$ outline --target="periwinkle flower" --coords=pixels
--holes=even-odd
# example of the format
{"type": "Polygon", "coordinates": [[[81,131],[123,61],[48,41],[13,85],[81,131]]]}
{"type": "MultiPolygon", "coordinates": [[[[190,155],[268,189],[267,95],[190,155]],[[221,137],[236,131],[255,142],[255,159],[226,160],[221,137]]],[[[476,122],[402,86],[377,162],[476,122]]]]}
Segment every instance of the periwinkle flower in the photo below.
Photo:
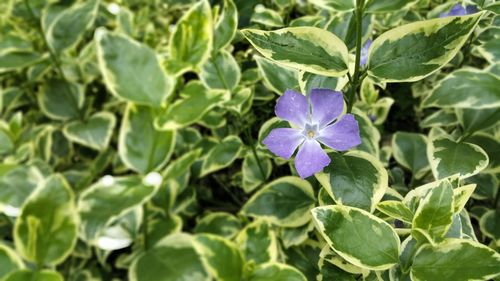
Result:
{"type": "Polygon", "coordinates": [[[293,155],[296,149],[300,146],[294,162],[297,172],[301,178],[306,178],[320,171],[330,163],[330,159],[322,148],[320,143],[334,150],[344,151],[361,144],[361,139],[357,122],[352,114],[341,115],[344,109],[343,94],[339,92],[326,89],[313,89],[310,93],[309,101],[306,96],[288,89],[278,100],[275,109],[276,116],[289,122],[292,128],[274,128],[262,142],[271,152],[287,160],[293,155]]]}
{"type": "Polygon", "coordinates": [[[465,6],[465,7],[460,4],[455,4],[450,10],[450,11],[445,13],[441,13],[439,16],[440,18],[452,16],[462,16],[472,14],[476,12],[477,12],[477,8],[475,6],[471,5],[465,6]]]}
{"type": "Polygon", "coordinates": [[[369,39],[364,43],[366,44],[362,47],[360,57],[360,64],[361,66],[365,66],[367,64],[368,60],[368,52],[370,47],[372,43],[372,41],[373,40],[369,39]]]}

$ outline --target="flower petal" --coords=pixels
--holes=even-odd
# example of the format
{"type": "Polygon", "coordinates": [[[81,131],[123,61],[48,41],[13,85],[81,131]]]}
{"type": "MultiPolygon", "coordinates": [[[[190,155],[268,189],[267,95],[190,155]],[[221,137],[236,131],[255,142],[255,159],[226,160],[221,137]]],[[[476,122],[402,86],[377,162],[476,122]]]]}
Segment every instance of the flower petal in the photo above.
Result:
{"type": "Polygon", "coordinates": [[[288,121],[294,124],[303,128],[307,120],[309,113],[309,107],[306,96],[291,90],[287,90],[277,101],[275,109],[276,116],[280,118],[288,121]]]}
{"type": "Polygon", "coordinates": [[[303,141],[305,137],[301,133],[299,130],[291,128],[274,128],[269,134],[262,142],[270,151],[279,156],[283,158],[288,160],[293,154],[296,149],[303,141]]]}
{"type": "Polygon", "coordinates": [[[330,163],[330,159],[327,154],[323,150],[320,145],[315,139],[307,139],[304,143],[300,148],[295,158],[295,167],[298,173],[301,178],[306,178],[313,175],[318,172],[319,172],[330,163]]]}
{"type": "Polygon", "coordinates": [[[322,143],[335,150],[340,151],[344,151],[361,144],[361,141],[359,127],[357,122],[352,114],[346,114],[340,118],[337,122],[325,128],[319,132],[318,140],[322,143]]]}
{"type": "Polygon", "coordinates": [[[344,105],[343,96],[341,92],[324,89],[312,89],[310,94],[310,98],[312,110],[312,117],[313,121],[319,125],[319,128],[323,128],[336,119],[343,111],[344,105]]]}
{"type": "Polygon", "coordinates": [[[368,60],[368,55],[369,49],[372,43],[372,40],[370,39],[368,39],[363,47],[361,51],[360,60],[360,65],[363,66],[367,64],[368,60]]]}

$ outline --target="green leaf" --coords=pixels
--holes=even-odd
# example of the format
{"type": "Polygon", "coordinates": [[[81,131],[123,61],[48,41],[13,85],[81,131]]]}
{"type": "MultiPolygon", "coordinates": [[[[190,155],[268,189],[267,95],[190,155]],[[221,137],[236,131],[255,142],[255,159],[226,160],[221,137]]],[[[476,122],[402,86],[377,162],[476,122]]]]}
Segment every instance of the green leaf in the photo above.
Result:
{"type": "Polygon", "coordinates": [[[408,82],[420,80],[441,68],[449,62],[458,52],[474,29],[483,13],[477,13],[469,16],[441,18],[415,22],[392,29],[384,33],[375,40],[370,47],[368,67],[368,75],[375,77],[380,81],[391,82],[408,82]]]}
{"type": "Polygon", "coordinates": [[[267,8],[261,4],[255,7],[254,12],[250,20],[253,23],[255,23],[263,25],[269,27],[282,27],[284,26],[283,19],[280,14],[280,13],[272,9],[267,8]]]}
{"type": "Polygon", "coordinates": [[[360,208],[372,212],[375,208],[376,204],[381,200],[388,186],[388,176],[387,172],[378,159],[364,152],[358,151],[351,151],[345,154],[335,153],[330,153],[331,164],[324,169],[322,173],[316,174],[316,177],[321,184],[332,198],[339,204],[360,208]]]}
{"type": "Polygon", "coordinates": [[[257,220],[248,225],[240,232],[236,238],[236,242],[243,253],[247,263],[253,261],[257,264],[276,261],[277,260],[278,252],[276,235],[268,222],[261,220],[257,220]]]}
{"type": "Polygon", "coordinates": [[[242,149],[243,144],[239,137],[231,135],[224,139],[209,151],[209,152],[204,159],[202,164],[200,178],[208,174],[222,169],[229,166],[239,155],[242,149]]]}
{"type": "Polygon", "coordinates": [[[25,50],[8,49],[0,51],[0,73],[3,73],[24,68],[32,65],[40,61],[44,58],[41,54],[33,51],[25,50]]]}
{"type": "Polygon", "coordinates": [[[497,245],[500,245],[500,211],[498,210],[490,210],[487,212],[481,217],[480,222],[480,228],[482,233],[486,236],[494,240],[497,245]]]}
{"type": "Polygon", "coordinates": [[[315,206],[315,199],[314,192],[311,186],[308,182],[297,177],[285,177],[275,180],[262,188],[249,199],[243,207],[241,211],[244,215],[265,219],[276,225],[284,227],[297,227],[306,224],[310,219],[309,210],[315,206]]]}
{"type": "Polygon", "coordinates": [[[214,55],[210,58],[202,65],[200,74],[200,78],[203,83],[207,88],[214,89],[218,89],[233,90],[238,84],[241,77],[241,72],[237,62],[231,54],[225,50],[221,50],[221,51],[214,55]]]}
{"type": "Polygon", "coordinates": [[[19,215],[20,210],[25,201],[36,188],[38,184],[44,180],[44,176],[36,166],[32,165],[27,166],[23,165],[20,165],[10,170],[0,177],[0,205],[2,205],[3,212],[10,216],[15,216],[19,215]]]}
{"type": "Polygon", "coordinates": [[[372,1],[367,1],[367,3],[365,7],[367,13],[382,13],[393,12],[407,9],[416,4],[417,0],[370,0],[372,1]]]}
{"type": "Polygon", "coordinates": [[[287,89],[297,90],[299,89],[298,78],[298,71],[295,69],[287,67],[277,64],[270,60],[260,56],[256,55],[254,58],[260,71],[263,78],[266,86],[278,95],[282,95],[287,89]]]}
{"type": "Polygon", "coordinates": [[[91,0],[75,5],[68,9],[64,10],[54,18],[46,28],[46,34],[47,42],[56,53],[60,53],[65,50],[75,45],[83,35],[83,33],[93,25],[98,12],[99,2],[98,0],[91,0]]]}
{"type": "Polygon", "coordinates": [[[327,9],[335,11],[348,11],[352,10],[356,7],[355,0],[310,0],[311,3],[325,9],[327,9]]]}
{"type": "Polygon", "coordinates": [[[468,142],[475,144],[481,147],[487,154],[489,159],[489,163],[488,168],[483,172],[495,173],[500,171],[500,157],[497,157],[497,155],[500,155],[500,139],[492,135],[487,134],[483,133],[477,133],[467,139],[468,142]]]}
{"type": "Polygon", "coordinates": [[[389,201],[383,201],[378,203],[376,208],[381,212],[393,218],[409,223],[411,223],[413,219],[413,212],[403,203],[399,201],[391,200],[387,200],[389,201]]]}
{"type": "Polygon", "coordinates": [[[213,34],[212,15],[210,5],[207,0],[201,0],[190,8],[176,24],[175,29],[170,37],[169,44],[170,57],[167,63],[167,68],[170,72],[178,75],[189,70],[196,69],[205,62],[208,58],[212,49],[213,39],[213,34]]]}
{"type": "Polygon", "coordinates": [[[308,281],[305,277],[300,271],[293,267],[285,264],[275,263],[267,263],[258,266],[249,276],[249,281],[308,281]]]}
{"type": "Polygon", "coordinates": [[[194,238],[186,234],[180,233],[168,236],[161,240],[152,248],[147,251],[135,260],[132,264],[129,271],[129,280],[134,281],[149,281],[153,280],[158,281],[210,281],[211,279],[200,254],[197,248],[194,238]]]}
{"type": "Polygon", "coordinates": [[[361,209],[338,205],[313,208],[312,212],[317,228],[330,247],[339,255],[347,261],[357,266],[373,270],[383,270],[388,269],[397,264],[400,250],[400,241],[395,231],[388,223],[361,209]]]}
{"type": "Polygon", "coordinates": [[[107,112],[100,112],[95,114],[85,121],[75,121],[66,125],[63,130],[64,135],[70,140],[77,143],[100,151],[104,150],[108,147],[116,122],[114,114],[107,112]]]}
{"type": "Polygon", "coordinates": [[[475,69],[461,69],[453,72],[440,82],[423,102],[423,107],[440,107],[463,108],[483,109],[484,108],[496,108],[500,107],[500,92],[497,87],[500,83],[500,78],[488,71],[483,71],[475,69]]]}
{"type": "Polygon", "coordinates": [[[11,272],[24,268],[24,265],[21,259],[14,250],[13,250],[5,245],[0,244],[0,263],[3,267],[0,267],[0,279],[4,278],[6,276],[11,272]]]}
{"type": "Polygon", "coordinates": [[[446,180],[441,182],[439,185],[431,189],[425,197],[421,201],[413,219],[412,226],[412,231],[418,230],[424,233],[434,241],[440,241],[445,235],[452,224],[454,207],[453,194],[453,190],[450,182],[446,180]]]}
{"type": "Polygon", "coordinates": [[[378,129],[367,115],[366,113],[357,108],[353,108],[353,113],[359,126],[362,143],[355,148],[358,150],[364,151],[377,157],[380,153],[379,144],[381,138],[380,133],[378,129]]]}
{"type": "Polygon", "coordinates": [[[143,106],[137,106],[132,104],[128,104],[121,126],[120,131],[118,150],[121,160],[131,169],[140,173],[144,174],[151,171],[160,169],[169,159],[174,150],[176,135],[175,131],[160,131],[155,128],[154,121],[156,117],[155,110],[151,108],[143,106]]]}
{"type": "Polygon", "coordinates": [[[425,175],[426,172],[430,169],[429,162],[425,153],[421,153],[426,150],[427,144],[427,139],[425,135],[413,133],[397,132],[393,135],[392,141],[393,155],[398,163],[412,172],[414,178],[418,179],[425,175]]]}
{"type": "Polygon", "coordinates": [[[199,81],[193,80],[186,85],[182,91],[181,94],[184,98],[178,100],[170,106],[156,118],[156,123],[157,127],[166,130],[178,129],[192,124],[198,121],[209,111],[220,103],[229,99],[228,94],[226,91],[206,89],[199,81]]]}
{"type": "Polygon", "coordinates": [[[49,177],[39,185],[37,189],[30,195],[23,207],[21,215],[17,218],[14,229],[14,239],[17,251],[27,260],[42,265],[53,265],[61,263],[72,251],[77,239],[77,232],[78,220],[73,192],[67,182],[61,175],[56,174],[49,177]]]}
{"type": "Polygon", "coordinates": [[[489,128],[499,123],[500,119],[500,108],[476,109],[467,109],[463,108],[463,109],[458,108],[454,111],[456,111],[457,118],[461,126],[466,134],[471,135],[475,132],[489,128]]]}
{"type": "Polygon", "coordinates": [[[251,29],[242,30],[242,32],[254,47],[265,57],[283,65],[305,71],[321,75],[337,77],[342,76],[347,73],[348,51],[344,43],[337,37],[333,34],[323,29],[312,27],[293,27],[270,31],[266,31],[251,29]]]}
{"type": "Polygon", "coordinates": [[[7,276],[4,280],[5,281],[64,281],[63,277],[57,272],[56,271],[48,270],[33,271],[29,270],[25,269],[27,270],[20,270],[13,272],[7,276]]]}
{"type": "Polygon", "coordinates": [[[462,179],[475,175],[488,166],[489,158],[482,148],[474,144],[463,142],[456,142],[446,138],[441,138],[439,139],[435,139],[429,142],[427,148],[427,156],[429,160],[433,174],[436,179],[442,179],[455,174],[459,174],[461,180],[462,179]]]}
{"type": "Polygon", "coordinates": [[[106,176],[83,192],[80,196],[78,204],[78,209],[81,220],[81,237],[90,243],[96,243],[98,238],[102,235],[104,230],[133,209],[143,204],[153,196],[159,185],[148,184],[142,179],[136,176],[118,177],[106,176]]]}
{"type": "Polygon", "coordinates": [[[230,43],[234,36],[236,32],[238,24],[238,13],[237,8],[233,1],[234,0],[224,0],[224,7],[215,26],[213,37],[213,51],[217,51],[226,47],[230,43]]]}
{"type": "Polygon", "coordinates": [[[174,85],[174,81],[172,77],[166,76],[162,68],[154,51],[147,46],[132,39],[122,34],[112,33],[103,28],[99,28],[95,33],[95,39],[98,60],[100,69],[105,83],[108,89],[112,94],[121,99],[143,105],[148,105],[154,107],[159,107],[165,103],[167,98],[173,90],[174,85]]]}
{"type": "Polygon", "coordinates": [[[418,281],[431,280],[452,280],[456,281],[479,280],[489,280],[500,274],[499,268],[500,266],[500,255],[493,250],[479,243],[467,240],[455,239],[448,239],[443,242],[434,246],[430,244],[425,245],[419,249],[414,259],[411,269],[411,274],[412,280],[418,281]]]}
{"type": "Polygon", "coordinates": [[[42,112],[50,118],[58,120],[66,120],[80,117],[80,111],[84,102],[84,94],[83,87],[78,84],[57,79],[50,79],[43,84],[38,95],[38,103],[42,112]]]}
{"type": "Polygon", "coordinates": [[[347,80],[341,78],[333,77],[329,77],[315,74],[303,71],[299,71],[299,83],[301,92],[306,94],[310,93],[312,89],[328,89],[337,90],[341,88],[346,84],[347,80]]]}
{"type": "Polygon", "coordinates": [[[194,229],[194,233],[206,233],[213,234],[224,237],[228,239],[232,239],[241,229],[241,222],[233,215],[228,213],[220,212],[215,212],[209,214],[198,220],[194,229]]]}
{"type": "Polygon", "coordinates": [[[226,281],[241,281],[243,278],[243,267],[245,263],[242,253],[240,251],[233,242],[230,241],[219,236],[207,234],[195,235],[196,242],[202,246],[200,252],[206,261],[208,268],[215,280],[226,281]]]}
{"type": "Polygon", "coordinates": [[[242,188],[246,193],[250,193],[267,180],[271,174],[272,170],[272,165],[271,160],[267,157],[260,153],[257,153],[257,157],[251,152],[247,152],[243,161],[242,168],[242,188]]]}

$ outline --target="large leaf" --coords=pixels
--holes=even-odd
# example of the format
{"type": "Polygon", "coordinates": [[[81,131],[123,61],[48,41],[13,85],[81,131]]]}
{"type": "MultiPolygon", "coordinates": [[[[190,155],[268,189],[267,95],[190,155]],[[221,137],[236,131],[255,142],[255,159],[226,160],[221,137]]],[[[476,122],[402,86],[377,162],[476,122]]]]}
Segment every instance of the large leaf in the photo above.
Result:
{"type": "Polygon", "coordinates": [[[369,54],[368,71],[368,75],[378,78],[378,80],[389,82],[407,82],[420,80],[447,64],[457,53],[466,41],[469,35],[478,23],[482,13],[478,13],[469,16],[457,17],[449,17],[416,22],[401,26],[385,32],[372,43],[369,54]]]}
{"type": "Polygon", "coordinates": [[[426,108],[431,106],[440,107],[463,108],[483,109],[484,108],[496,108],[500,107],[500,92],[497,87],[500,83],[500,77],[493,74],[488,71],[484,71],[473,69],[461,69],[452,73],[442,80],[426,99],[424,100],[423,104],[426,108]]]}
{"type": "Polygon", "coordinates": [[[210,5],[207,0],[201,0],[190,8],[177,23],[169,41],[170,58],[167,64],[169,72],[177,74],[196,68],[205,62],[208,58],[212,49],[213,39],[212,15],[210,5]]]}
{"type": "Polygon", "coordinates": [[[149,281],[153,280],[158,281],[210,281],[211,279],[200,254],[196,248],[195,240],[189,235],[180,233],[171,235],[166,237],[160,241],[152,248],[143,254],[132,263],[129,272],[129,280],[134,281],[149,281]]]}
{"type": "Polygon", "coordinates": [[[480,280],[489,280],[493,279],[500,274],[500,255],[493,250],[479,243],[468,240],[454,239],[447,239],[446,241],[435,246],[428,244],[420,248],[416,254],[411,269],[412,280],[418,281],[431,280],[450,280],[457,281],[480,280]]]}
{"type": "Polygon", "coordinates": [[[120,177],[115,177],[107,176],[102,179],[84,191],[81,195],[78,204],[78,209],[81,219],[80,229],[82,238],[91,243],[96,243],[98,238],[102,235],[105,228],[109,226],[118,219],[123,216],[134,208],[140,206],[154,195],[159,185],[143,183],[142,179],[136,176],[120,177]]]}
{"type": "Polygon", "coordinates": [[[433,174],[436,179],[442,179],[455,174],[459,174],[460,178],[463,179],[475,175],[487,167],[489,160],[487,155],[482,148],[474,144],[463,142],[456,142],[446,138],[440,138],[429,141],[427,148],[427,156],[429,160],[433,174]]]}
{"type": "Polygon", "coordinates": [[[452,223],[454,210],[453,191],[452,186],[448,180],[443,181],[437,186],[431,189],[427,195],[421,201],[413,219],[412,227],[413,231],[418,230],[419,234],[423,234],[434,241],[440,241],[444,236],[446,234],[452,223]]]}
{"type": "Polygon", "coordinates": [[[123,162],[131,169],[143,174],[161,168],[169,159],[173,151],[175,144],[175,131],[160,131],[155,128],[154,123],[156,116],[154,109],[144,106],[137,106],[129,104],[125,112],[120,131],[119,142],[119,155],[123,162]]]}
{"type": "Polygon", "coordinates": [[[108,147],[116,122],[115,116],[109,112],[101,112],[96,114],[95,114],[85,121],[75,121],[70,123],[65,126],[63,132],[66,137],[72,141],[91,148],[101,151],[108,147]]]}
{"type": "Polygon", "coordinates": [[[315,201],[314,191],[308,182],[296,177],[283,177],[272,182],[265,186],[252,196],[242,208],[242,213],[249,216],[265,219],[276,225],[284,227],[296,227],[306,224],[310,219],[309,211],[314,207],[315,201]]]}
{"type": "Polygon", "coordinates": [[[195,241],[201,246],[200,252],[206,261],[210,271],[215,280],[226,281],[241,281],[243,278],[243,269],[245,262],[242,254],[235,244],[230,241],[219,236],[206,234],[195,235],[195,241]]]}
{"type": "Polygon", "coordinates": [[[77,228],[78,220],[73,192],[64,178],[60,175],[56,175],[51,176],[41,183],[35,191],[28,199],[22,209],[22,213],[16,221],[14,231],[14,239],[17,251],[27,260],[42,265],[52,265],[60,263],[70,254],[77,240],[77,228]]]}
{"type": "Polygon", "coordinates": [[[148,105],[154,107],[159,107],[166,102],[167,96],[172,92],[174,83],[173,78],[166,76],[162,68],[154,51],[148,47],[124,35],[120,34],[112,33],[103,28],[96,30],[95,37],[97,56],[101,72],[108,90],[114,95],[121,99],[144,105],[148,105]]]}
{"type": "Polygon", "coordinates": [[[384,270],[390,268],[398,262],[400,243],[399,239],[395,231],[388,223],[361,209],[338,205],[313,208],[312,212],[316,226],[329,245],[336,253],[349,262],[357,266],[373,270],[384,270]]]}
{"type": "Polygon", "coordinates": [[[242,31],[245,36],[256,49],[265,57],[283,65],[313,73],[328,76],[342,76],[347,72],[348,56],[348,50],[344,43],[337,37],[333,34],[323,29],[312,27],[293,27],[270,31],[266,31],[251,29],[246,29],[242,31]]]}
{"type": "Polygon", "coordinates": [[[364,152],[358,151],[352,151],[345,154],[335,153],[329,154],[332,163],[324,169],[322,173],[316,174],[316,177],[331,197],[337,202],[346,205],[360,208],[372,212],[376,205],[382,198],[388,185],[388,176],[387,172],[378,159],[364,152]]]}
{"type": "Polygon", "coordinates": [[[425,175],[426,172],[430,169],[429,162],[425,153],[421,153],[426,150],[427,144],[427,140],[425,136],[421,134],[400,132],[398,132],[393,135],[392,142],[393,153],[394,157],[399,164],[408,169],[412,172],[414,178],[418,179],[425,175]]]}
{"type": "Polygon", "coordinates": [[[96,17],[99,5],[99,0],[90,0],[79,4],[77,4],[70,8],[63,11],[50,21],[50,25],[46,27],[46,33],[47,41],[51,48],[57,53],[59,53],[75,45],[82,36],[85,31],[93,25],[96,17]]]}

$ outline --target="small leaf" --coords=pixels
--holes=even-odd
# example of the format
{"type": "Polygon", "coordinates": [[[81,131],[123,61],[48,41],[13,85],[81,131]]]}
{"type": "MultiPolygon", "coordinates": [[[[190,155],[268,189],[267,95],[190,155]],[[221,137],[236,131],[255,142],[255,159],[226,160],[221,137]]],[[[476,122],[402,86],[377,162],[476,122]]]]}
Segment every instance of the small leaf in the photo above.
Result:
{"type": "Polygon", "coordinates": [[[308,281],[305,277],[300,271],[293,267],[285,264],[275,263],[267,263],[258,266],[254,271],[250,274],[249,281],[308,281]]]}
{"type": "Polygon", "coordinates": [[[245,215],[267,220],[274,224],[284,227],[297,227],[306,224],[310,219],[309,210],[314,207],[315,201],[314,191],[309,183],[296,177],[283,177],[272,182],[265,186],[252,196],[243,207],[241,212],[245,215]]]}
{"type": "Polygon", "coordinates": [[[55,174],[49,177],[43,181],[27,200],[22,209],[21,215],[17,218],[14,229],[14,239],[17,251],[27,260],[42,265],[53,265],[61,263],[72,251],[77,239],[77,230],[78,220],[73,192],[64,178],[60,175],[55,174]]]}
{"type": "Polygon", "coordinates": [[[248,263],[253,261],[257,264],[276,261],[278,254],[278,248],[276,236],[269,223],[261,220],[257,220],[247,226],[240,232],[236,238],[237,245],[239,246],[243,253],[247,262],[248,263]]]}
{"type": "Polygon", "coordinates": [[[414,5],[419,1],[415,0],[370,0],[372,1],[367,1],[367,3],[365,7],[367,13],[385,13],[398,11],[407,9],[414,5]]]}
{"type": "Polygon", "coordinates": [[[271,174],[272,170],[272,164],[270,159],[262,154],[257,153],[257,158],[252,152],[248,152],[245,157],[243,161],[242,168],[242,184],[243,190],[247,193],[252,192],[256,188],[267,180],[271,174]]]}
{"type": "Polygon", "coordinates": [[[426,172],[430,169],[429,162],[426,155],[422,152],[426,150],[427,144],[427,140],[425,136],[421,134],[409,133],[402,132],[398,132],[393,135],[392,142],[393,153],[394,157],[399,164],[408,169],[412,172],[414,178],[418,179],[425,175],[426,172]]]}
{"type": "Polygon", "coordinates": [[[218,89],[233,90],[237,85],[241,77],[241,72],[237,62],[231,54],[225,50],[221,50],[221,51],[214,55],[210,58],[202,65],[200,74],[200,78],[203,83],[207,88],[214,89],[218,89]]]}
{"type": "Polygon", "coordinates": [[[287,67],[277,64],[270,60],[260,56],[254,56],[255,61],[267,87],[277,94],[282,95],[287,89],[297,90],[299,89],[298,78],[298,71],[295,69],[287,67]]]}
{"type": "Polygon", "coordinates": [[[206,233],[213,234],[224,237],[228,239],[232,239],[241,229],[241,222],[233,215],[228,213],[220,212],[214,212],[216,213],[211,213],[198,220],[194,230],[195,233],[206,233]]]}
{"type": "Polygon", "coordinates": [[[384,33],[375,40],[370,47],[368,67],[368,75],[375,77],[380,81],[391,82],[408,82],[417,81],[422,79],[446,65],[458,52],[474,29],[483,13],[477,13],[469,16],[441,18],[415,22],[392,29],[384,33]]]}
{"type": "Polygon", "coordinates": [[[205,234],[195,235],[195,241],[202,247],[200,252],[206,261],[210,271],[215,280],[226,281],[241,281],[243,278],[243,269],[245,262],[242,254],[235,244],[228,240],[215,235],[205,234]]]}
{"type": "Polygon", "coordinates": [[[0,279],[3,280],[2,278],[6,277],[9,273],[18,270],[16,269],[21,269],[25,267],[21,259],[14,250],[10,248],[5,245],[0,245],[0,264],[2,265],[0,268],[0,279]]]}
{"type": "Polygon", "coordinates": [[[222,141],[209,151],[208,155],[204,159],[202,164],[200,178],[208,174],[222,169],[230,165],[239,155],[243,144],[239,137],[231,135],[222,140],[222,141]]]}
{"type": "Polygon", "coordinates": [[[312,27],[294,27],[290,28],[285,28],[273,31],[266,31],[251,29],[241,30],[245,36],[256,49],[265,57],[283,65],[305,71],[317,74],[336,77],[344,75],[347,71],[348,53],[347,48],[343,42],[333,34],[323,29],[312,27]]]}
{"type": "Polygon", "coordinates": [[[66,120],[80,117],[80,111],[84,102],[84,93],[83,88],[81,85],[74,83],[56,79],[50,79],[44,83],[40,90],[38,97],[38,103],[42,112],[49,117],[56,120],[66,120]]]}
{"type": "Polygon", "coordinates": [[[48,270],[33,271],[25,269],[21,270],[19,270],[11,273],[4,279],[2,280],[7,281],[64,281],[63,277],[57,272],[56,271],[48,270]]]}
{"type": "Polygon", "coordinates": [[[109,112],[101,112],[94,115],[84,122],[80,121],[75,121],[66,125],[64,128],[63,132],[66,137],[72,141],[91,148],[101,151],[108,147],[116,122],[115,116],[109,112]]]}
{"type": "Polygon", "coordinates": [[[329,245],[336,253],[349,262],[357,266],[373,270],[383,270],[388,269],[398,263],[400,243],[399,239],[395,231],[388,223],[361,209],[338,205],[313,208],[312,212],[314,220],[318,229],[329,245]],[[377,240],[377,244],[372,242],[377,240]]]}
{"type": "Polygon", "coordinates": [[[480,220],[480,228],[482,233],[486,236],[494,240],[497,245],[500,245],[500,212],[497,208],[497,210],[490,210],[483,215],[480,220]]]}
{"type": "Polygon", "coordinates": [[[389,200],[387,201],[383,201],[378,203],[377,206],[377,210],[393,218],[409,223],[411,223],[413,219],[413,212],[403,203],[399,201],[389,200]]]}
{"type": "Polygon", "coordinates": [[[217,51],[226,47],[230,43],[234,36],[236,32],[238,24],[238,13],[237,8],[233,1],[234,0],[224,0],[224,7],[215,26],[214,34],[213,39],[213,50],[217,51]]]}

